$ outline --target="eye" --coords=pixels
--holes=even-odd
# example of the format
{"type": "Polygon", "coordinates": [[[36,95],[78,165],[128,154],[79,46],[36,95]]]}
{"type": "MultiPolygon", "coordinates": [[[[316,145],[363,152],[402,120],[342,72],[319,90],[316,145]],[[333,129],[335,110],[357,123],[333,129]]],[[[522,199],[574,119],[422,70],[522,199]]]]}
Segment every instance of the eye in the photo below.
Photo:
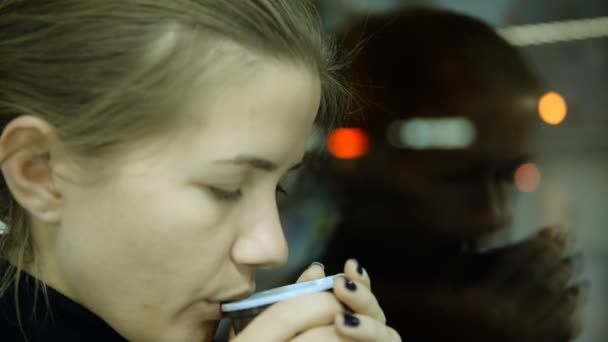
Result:
{"type": "Polygon", "coordinates": [[[276,192],[278,196],[279,195],[283,198],[287,197],[291,189],[292,190],[293,190],[297,183],[299,178],[297,172],[292,171],[290,172],[289,172],[281,179],[276,188],[276,192]]]}
{"type": "Polygon", "coordinates": [[[519,165],[518,165],[514,167],[506,167],[496,170],[496,176],[497,180],[507,183],[513,183],[515,180],[514,176],[517,169],[519,165]]]}
{"type": "Polygon", "coordinates": [[[469,185],[475,183],[478,179],[483,177],[480,175],[476,174],[474,170],[468,170],[464,171],[460,171],[456,173],[450,174],[443,177],[444,182],[450,185],[469,185]]]}
{"type": "Polygon", "coordinates": [[[532,159],[526,158],[522,158],[510,162],[496,169],[496,177],[497,179],[506,183],[515,183],[515,174],[521,165],[525,163],[530,161],[532,159]]]}
{"type": "Polygon", "coordinates": [[[215,187],[211,186],[208,187],[208,188],[214,197],[221,201],[235,201],[239,200],[242,196],[242,192],[240,189],[232,190],[228,190],[215,187]]]}
{"type": "Polygon", "coordinates": [[[279,208],[279,210],[283,210],[285,207],[288,201],[289,196],[289,192],[293,189],[294,184],[287,179],[288,177],[284,177],[278,185],[277,184],[276,191],[276,201],[279,208]]]}
{"type": "Polygon", "coordinates": [[[279,184],[276,189],[276,193],[282,196],[287,196],[288,194],[287,190],[281,185],[279,184]]]}

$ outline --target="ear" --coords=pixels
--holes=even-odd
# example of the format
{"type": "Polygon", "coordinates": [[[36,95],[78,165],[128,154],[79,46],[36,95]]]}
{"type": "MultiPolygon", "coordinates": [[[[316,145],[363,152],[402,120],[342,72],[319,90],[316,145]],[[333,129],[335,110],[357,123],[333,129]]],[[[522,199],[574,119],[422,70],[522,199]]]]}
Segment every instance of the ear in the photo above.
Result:
{"type": "Polygon", "coordinates": [[[2,164],[2,172],[7,185],[14,199],[35,218],[42,222],[51,224],[59,222],[61,215],[61,196],[54,184],[53,167],[54,147],[57,143],[53,127],[42,119],[32,116],[20,116],[13,120],[6,126],[0,138],[0,160],[2,164]]]}

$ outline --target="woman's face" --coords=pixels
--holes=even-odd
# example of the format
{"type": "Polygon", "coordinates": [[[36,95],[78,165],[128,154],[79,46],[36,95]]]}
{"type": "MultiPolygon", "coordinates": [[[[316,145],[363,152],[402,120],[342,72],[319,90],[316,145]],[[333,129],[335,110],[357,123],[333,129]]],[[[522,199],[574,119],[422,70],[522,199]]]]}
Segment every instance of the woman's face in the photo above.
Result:
{"type": "Polygon", "coordinates": [[[286,261],[287,248],[277,212],[276,189],[282,177],[301,161],[320,101],[320,84],[317,76],[305,68],[275,61],[260,61],[254,65],[227,66],[210,77],[213,90],[205,89],[191,105],[190,123],[154,154],[137,150],[125,151],[126,159],[108,179],[85,186],[66,182],[61,185],[64,204],[61,222],[46,254],[51,255],[40,261],[50,284],[85,306],[101,317],[129,340],[164,341],[193,341],[210,340],[220,316],[220,302],[246,296],[254,290],[254,273],[256,268],[280,265],[286,261]]]}

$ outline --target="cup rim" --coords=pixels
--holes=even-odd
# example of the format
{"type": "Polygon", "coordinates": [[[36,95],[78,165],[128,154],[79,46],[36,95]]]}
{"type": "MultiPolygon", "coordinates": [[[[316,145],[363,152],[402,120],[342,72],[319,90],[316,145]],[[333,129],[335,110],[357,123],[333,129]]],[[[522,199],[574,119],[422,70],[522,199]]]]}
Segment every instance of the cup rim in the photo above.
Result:
{"type": "Polygon", "coordinates": [[[305,282],[287,285],[271,289],[257,293],[245,299],[228,303],[221,304],[221,311],[225,313],[229,313],[268,305],[291,298],[299,296],[328,290],[332,288],[335,280],[338,277],[344,276],[344,273],[334,275],[305,282]]]}

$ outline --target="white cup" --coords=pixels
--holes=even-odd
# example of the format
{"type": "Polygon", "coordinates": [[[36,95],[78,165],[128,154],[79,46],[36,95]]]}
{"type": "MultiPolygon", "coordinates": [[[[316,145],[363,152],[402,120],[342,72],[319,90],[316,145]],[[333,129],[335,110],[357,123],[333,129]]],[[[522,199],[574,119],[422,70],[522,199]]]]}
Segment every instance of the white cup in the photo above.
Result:
{"type": "Polygon", "coordinates": [[[342,274],[334,275],[310,281],[293,284],[275,288],[257,293],[245,299],[233,302],[224,303],[221,307],[223,314],[230,320],[235,333],[237,334],[241,331],[260,313],[273,304],[288,299],[304,295],[312,294],[318,292],[332,290],[336,278],[344,275],[342,274]]]}

